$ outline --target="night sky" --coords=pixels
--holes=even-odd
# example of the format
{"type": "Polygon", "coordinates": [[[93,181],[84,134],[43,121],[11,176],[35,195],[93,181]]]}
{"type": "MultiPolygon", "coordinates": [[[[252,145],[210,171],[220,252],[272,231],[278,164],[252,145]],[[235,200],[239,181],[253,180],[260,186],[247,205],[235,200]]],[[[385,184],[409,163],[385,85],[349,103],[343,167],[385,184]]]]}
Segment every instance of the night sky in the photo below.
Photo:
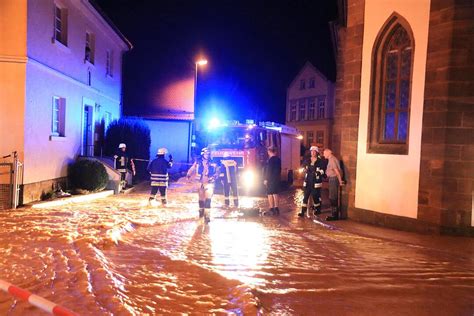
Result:
{"type": "Polygon", "coordinates": [[[194,77],[194,61],[201,55],[208,59],[209,64],[199,72],[197,102],[203,113],[211,109],[229,119],[243,119],[247,118],[284,122],[286,89],[307,59],[331,80],[335,80],[335,64],[329,32],[328,22],[337,18],[337,8],[334,0],[290,1],[192,1],[94,0],[135,47],[124,56],[124,115],[151,115],[156,107],[155,91],[171,81],[194,77]]]}

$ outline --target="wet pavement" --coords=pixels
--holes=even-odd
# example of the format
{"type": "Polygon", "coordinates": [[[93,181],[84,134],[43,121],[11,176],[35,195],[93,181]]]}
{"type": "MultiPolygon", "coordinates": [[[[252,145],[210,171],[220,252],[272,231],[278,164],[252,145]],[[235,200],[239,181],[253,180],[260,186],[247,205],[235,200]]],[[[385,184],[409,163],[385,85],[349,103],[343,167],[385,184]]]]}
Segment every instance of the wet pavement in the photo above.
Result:
{"type": "MultiPolygon", "coordinates": [[[[222,195],[214,199],[211,224],[206,225],[197,216],[197,195],[190,184],[179,182],[169,191],[168,207],[147,206],[148,189],[89,202],[52,208],[5,211],[0,213],[0,279],[24,288],[83,315],[114,315],[205,314],[344,315],[474,315],[474,240],[469,238],[420,235],[373,227],[349,221],[327,222],[318,219],[298,218],[295,204],[301,200],[301,189],[283,193],[280,216],[242,216],[241,212],[222,209],[222,195]]],[[[0,292],[0,315],[45,315],[40,310],[0,292]]],[[[242,208],[265,207],[265,199],[242,197],[242,208]]]]}

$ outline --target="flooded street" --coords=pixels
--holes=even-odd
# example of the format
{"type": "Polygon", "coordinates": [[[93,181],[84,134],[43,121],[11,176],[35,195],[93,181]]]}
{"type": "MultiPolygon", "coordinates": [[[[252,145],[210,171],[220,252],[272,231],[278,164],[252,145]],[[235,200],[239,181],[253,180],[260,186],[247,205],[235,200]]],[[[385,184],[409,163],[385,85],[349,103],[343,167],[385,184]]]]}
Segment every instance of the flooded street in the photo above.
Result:
{"type": "MultiPolygon", "coordinates": [[[[294,201],[300,198],[300,190],[285,193],[280,216],[241,216],[239,212],[222,209],[222,195],[213,200],[212,222],[207,226],[197,216],[197,196],[186,183],[174,184],[169,193],[169,204],[165,209],[159,206],[147,207],[148,189],[85,203],[40,209],[24,209],[0,212],[0,278],[59,304],[81,315],[146,315],[187,313],[309,315],[472,315],[474,311],[474,240],[466,238],[429,236],[393,231],[346,221],[328,223],[298,218],[294,201]]],[[[44,315],[41,311],[0,291],[0,315],[44,315]]],[[[243,207],[266,207],[263,198],[242,198],[243,207]]]]}

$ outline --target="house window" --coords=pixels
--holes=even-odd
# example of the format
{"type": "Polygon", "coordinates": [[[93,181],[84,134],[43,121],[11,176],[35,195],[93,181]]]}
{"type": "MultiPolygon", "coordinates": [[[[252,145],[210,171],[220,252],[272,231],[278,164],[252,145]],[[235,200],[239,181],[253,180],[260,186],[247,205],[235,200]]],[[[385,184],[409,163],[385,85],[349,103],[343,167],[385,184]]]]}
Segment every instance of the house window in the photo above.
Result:
{"type": "Polygon", "coordinates": [[[67,46],[67,9],[56,5],[55,7],[55,11],[54,30],[55,30],[54,39],[59,42],[66,46],[67,46]]]}
{"type": "Polygon", "coordinates": [[[311,147],[314,141],[314,132],[312,131],[308,131],[307,134],[307,147],[311,147]]]}
{"type": "Polygon", "coordinates": [[[303,79],[301,80],[300,81],[300,90],[304,90],[306,88],[305,85],[305,80],[303,79]]]}
{"type": "Polygon", "coordinates": [[[320,146],[324,146],[324,131],[317,131],[316,136],[316,143],[320,146]]]}
{"type": "Polygon", "coordinates": [[[298,116],[299,121],[306,120],[306,106],[305,99],[301,99],[299,102],[299,118],[298,116]]]}
{"type": "Polygon", "coordinates": [[[290,106],[290,114],[289,121],[296,121],[297,112],[297,108],[296,101],[291,101],[290,106]]]}
{"type": "Polygon", "coordinates": [[[375,78],[371,88],[372,95],[370,110],[369,133],[368,152],[392,154],[408,154],[408,132],[410,111],[411,77],[413,58],[413,40],[409,26],[405,21],[395,15],[389,21],[382,31],[375,46],[372,70],[375,78]]]}
{"type": "Polygon", "coordinates": [[[309,99],[308,110],[308,120],[314,120],[315,118],[315,98],[311,98],[309,99]]]}
{"type": "Polygon", "coordinates": [[[92,70],[88,69],[87,74],[87,82],[88,86],[91,86],[92,82],[91,81],[92,77],[91,76],[91,71],[92,70]]]}
{"type": "Polygon", "coordinates": [[[313,76],[311,79],[310,77],[309,84],[309,88],[314,88],[315,86],[315,79],[313,76]]]}
{"type": "Polygon", "coordinates": [[[65,100],[64,98],[56,97],[57,96],[53,97],[52,112],[52,126],[51,135],[53,136],[57,136],[64,137],[65,135],[65,100]]]}
{"type": "Polygon", "coordinates": [[[324,119],[325,117],[325,100],[323,99],[319,99],[318,102],[318,118],[320,119],[324,119]]]}
{"type": "Polygon", "coordinates": [[[106,75],[113,77],[113,52],[109,50],[107,50],[106,55],[106,75]]]}
{"type": "Polygon", "coordinates": [[[93,64],[94,64],[95,54],[95,37],[93,33],[87,32],[86,31],[85,50],[85,61],[87,61],[93,64]]]}

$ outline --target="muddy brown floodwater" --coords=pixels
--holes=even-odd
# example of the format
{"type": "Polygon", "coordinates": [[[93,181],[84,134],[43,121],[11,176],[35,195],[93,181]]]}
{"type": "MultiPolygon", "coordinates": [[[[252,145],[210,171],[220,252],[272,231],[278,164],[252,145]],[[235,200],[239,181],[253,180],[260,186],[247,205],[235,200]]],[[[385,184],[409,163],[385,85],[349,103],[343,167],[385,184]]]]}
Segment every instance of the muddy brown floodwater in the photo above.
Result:
{"type": "MultiPolygon", "coordinates": [[[[211,224],[207,225],[197,218],[197,197],[189,184],[178,182],[169,192],[169,205],[165,208],[158,206],[147,207],[148,189],[131,194],[115,196],[91,202],[41,209],[23,209],[0,212],[0,279],[19,286],[83,315],[126,315],[201,314],[206,313],[248,315],[264,314],[283,315],[474,315],[474,241],[468,238],[429,236],[394,231],[368,226],[349,221],[332,223],[297,218],[295,202],[301,199],[301,190],[287,191],[282,198],[282,214],[278,217],[241,216],[240,212],[222,209],[222,196],[215,198],[211,224]]],[[[40,310],[0,292],[0,315],[45,315],[40,310]]],[[[244,197],[242,201],[243,207],[265,207],[265,199],[244,197]]]]}

